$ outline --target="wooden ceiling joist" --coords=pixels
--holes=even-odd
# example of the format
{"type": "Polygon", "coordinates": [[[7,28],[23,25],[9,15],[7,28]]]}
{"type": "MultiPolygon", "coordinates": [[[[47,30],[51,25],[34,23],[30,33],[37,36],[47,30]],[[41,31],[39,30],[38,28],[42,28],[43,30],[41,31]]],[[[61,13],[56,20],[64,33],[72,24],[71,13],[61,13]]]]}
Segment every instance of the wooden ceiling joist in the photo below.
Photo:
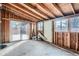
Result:
{"type": "Polygon", "coordinates": [[[75,14],[74,13],[74,11],[71,4],[69,3],[64,4],[66,3],[58,3],[58,5],[64,14],[65,15],[75,14]]]}
{"type": "Polygon", "coordinates": [[[75,15],[75,11],[72,4],[70,4],[70,5],[72,9],[73,14],[75,15]]]}
{"type": "Polygon", "coordinates": [[[22,11],[35,18],[37,18],[38,21],[40,19],[41,21],[41,18],[31,13],[24,9],[23,9],[16,5],[11,3],[9,3],[9,4],[22,11]]]}
{"type": "Polygon", "coordinates": [[[74,9],[75,13],[79,13],[79,3],[74,3],[72,4],[74,9]]]}
{"type": "Polygon", "coordinates": [[[18,15],[20,15],[20,16],[25,18],[31,21],[36,21],[38,20],[30,16],[28,16],[28,15],[23,13],[20,11],[9,6],[5,5],[6,7],[10,9],[10,11],[18,15]]]}
{"type": "Polygon", "coordinates": [[[36,3],[32,4],[33,5],[38,9],[44,13],[48,15],[48,17],[55,18],[55,17],[46,7],[42,4],[36,4],[38,3],[34,4],[36,3]]]}
{"type": "Polygon", "coordinates": [[[2,6],[1,2],[0,4],[0,8],[2,6]]]}
{"type": "Polygon", "coordinates": [[[48,18],[44,15],[40,13],[34,9],[33,9],[27,5],[22,3],[20,3],[21,5],[35,13],[45,19],[46,19],[48,18]]]}
{"type": "Polygon", "coordinates": [[[44,3],[45,6],[56,16],[63,16],[62,12],[51,3],[44,3]]]}
{"type": "Polygon", "coordinates": [[[11,11],[16,14],[19,15],[19,16],[29,20],[30,21],[38,21],[51,19],[55,19],[55,18],[68,16],[77,14],[78,12],[79,14],[79,3],[7,3],[3,5],[7,6],[10,10],[11,11]]]}

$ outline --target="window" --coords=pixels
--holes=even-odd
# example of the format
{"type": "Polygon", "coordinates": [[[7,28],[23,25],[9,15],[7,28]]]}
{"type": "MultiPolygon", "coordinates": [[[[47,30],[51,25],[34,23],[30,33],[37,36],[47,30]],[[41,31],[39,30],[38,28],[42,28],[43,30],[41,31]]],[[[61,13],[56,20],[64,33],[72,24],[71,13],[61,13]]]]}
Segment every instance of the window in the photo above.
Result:
{"type": "Polygon", "coordinates": [[[43,22],[38,22],[37,25],[38,30],[42,31],[43,29],[43,22]]]}
{"type": "Polygon", "coordinates": [[[55,27],[55,31],[58,32],[67,32],[68,30],[68,20],[66,19],[58,19],[54,21],[55,27]]]}
{"type": "Polygon", "coordinates": [[[20,26],[21,30],[20,28],[21,34],[26,34],[26,30],[27,32],[26,27],[27,27],[26,24],[27,23],[21,22],[20,26]]]}
{"type": "Polygon", "coordinates": [[[62,21],[62,32],[67,32],[68,30],[68,21],[69,20],[65,19],[63,20],[62,21]]]}
{"type": "Polygon", "coordinates": [[[73,17],[72,19],[71,17],[70,24],[71,32],[79,32],[79,17],[73,17]]]}

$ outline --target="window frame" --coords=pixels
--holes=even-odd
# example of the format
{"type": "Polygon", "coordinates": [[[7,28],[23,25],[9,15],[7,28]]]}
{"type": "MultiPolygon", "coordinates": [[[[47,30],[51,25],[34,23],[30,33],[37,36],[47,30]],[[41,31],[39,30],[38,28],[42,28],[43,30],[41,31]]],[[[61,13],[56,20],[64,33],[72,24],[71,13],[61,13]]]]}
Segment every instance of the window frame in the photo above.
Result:
{"type": "Polygon", "coordinates": [[[79,32],[79,21],[78,18],[79,20],[79,17],[77,16],[70,18],[69,22],[70,24],[70,32],[79,32]],[[72,25],[75,24],[76,27],[77,25],[78,28],[76,28],[72,25]],[[77,22],[78,22],[78,24],[76,23],[71,23],[75,21],[74,20],[77,22]],[[77,21],[76,21],[76,20],[77,20],[77,21]]]}
{"type": "Polygon", "coordinates": [[[55,32],[68,32],[68,19],[56,19],[54,22],[54,26],[55,24],[54,28],[55,32]],[[66,25],[64,30],[63,28],[63,24],[62,26],[63,22],[64,21],[65,21],[67,25],[66,25]],[[59,28],[57,28],[56,21],[60,21],[59,23],[59,27],[58,25],[59,28]],[[66,29],[66,27],[67,27],[67,28],[66,29]]]}

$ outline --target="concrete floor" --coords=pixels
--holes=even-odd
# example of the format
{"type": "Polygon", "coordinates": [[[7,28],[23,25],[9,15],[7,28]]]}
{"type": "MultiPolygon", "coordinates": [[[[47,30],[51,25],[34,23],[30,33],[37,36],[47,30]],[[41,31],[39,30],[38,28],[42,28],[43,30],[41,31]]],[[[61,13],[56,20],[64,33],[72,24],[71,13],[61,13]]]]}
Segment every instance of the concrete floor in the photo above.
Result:
{"type": "Polygon", "coordinates": [[[62,49],[60,49],[57,47],[53,45],[51,45],[45,42],[40,41],[28,40],[26,41],[21,41],[4,49],[1,51],[0,50],[0,55],[7,56],[78,56],[78,54],[72,52],[65,49],[60,48],[62,49]]]}

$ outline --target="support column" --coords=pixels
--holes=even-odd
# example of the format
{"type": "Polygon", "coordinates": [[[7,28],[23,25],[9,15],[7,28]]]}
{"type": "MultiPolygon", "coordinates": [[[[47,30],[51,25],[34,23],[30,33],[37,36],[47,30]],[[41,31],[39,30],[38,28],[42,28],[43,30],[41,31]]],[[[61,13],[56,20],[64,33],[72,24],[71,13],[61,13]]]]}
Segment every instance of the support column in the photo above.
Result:
{"type": "Polygon", "coordinates": [[[3,43],[8,42],[9,42],[9,38],[10,40],[9,35],[9,20],[6,20],[2,19],[2,25],[1,26],[3,35],[2,33],[2,41],[3,43]]]}
{"type": "Polygon", "coordinates": [[[0,5],[0,50],[1,48],[2,43],[1,36],[1,3],[0,5]]]}

